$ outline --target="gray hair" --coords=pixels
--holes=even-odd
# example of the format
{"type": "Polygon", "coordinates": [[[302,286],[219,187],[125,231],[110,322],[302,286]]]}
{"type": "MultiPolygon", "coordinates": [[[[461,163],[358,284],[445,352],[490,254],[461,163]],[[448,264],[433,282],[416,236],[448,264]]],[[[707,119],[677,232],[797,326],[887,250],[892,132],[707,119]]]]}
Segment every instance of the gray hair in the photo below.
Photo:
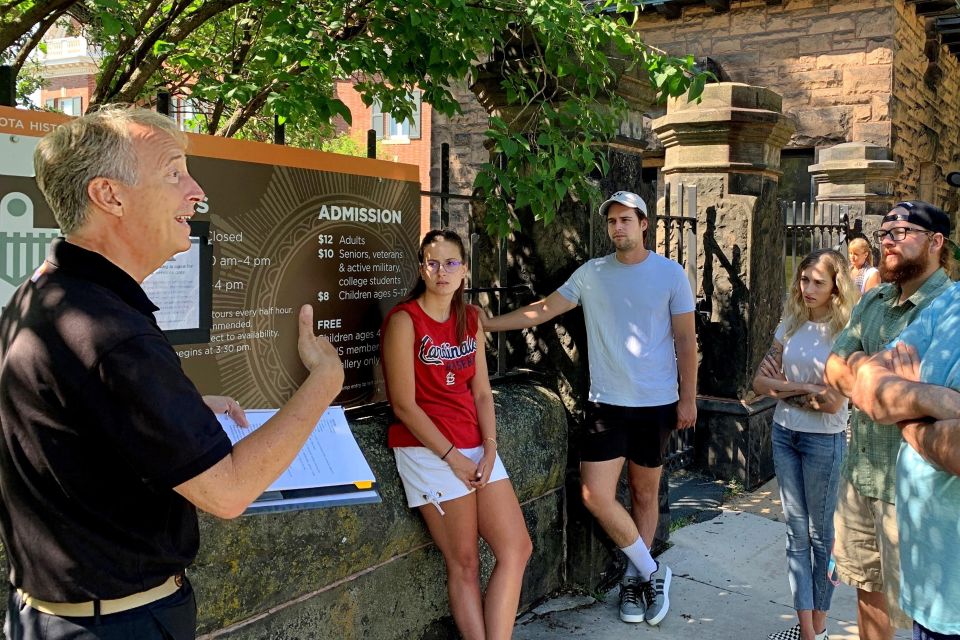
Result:
{"type": "Polygon", "coordinates": [[[107,105],[96,111],[66,122],[42,138],[34,152],[34,164],[37,183],[53,212],[62,234],[69,234],[84,226],[89,205],[88,186],[95,178],[109,178],[133,185],[137,183],[138,160],[132,142],[129,129],[134,124],[157,129],[170,134],[184,149],[188,145],[186,136],[171,119],[153,111],[121,105],[107,105]]]}

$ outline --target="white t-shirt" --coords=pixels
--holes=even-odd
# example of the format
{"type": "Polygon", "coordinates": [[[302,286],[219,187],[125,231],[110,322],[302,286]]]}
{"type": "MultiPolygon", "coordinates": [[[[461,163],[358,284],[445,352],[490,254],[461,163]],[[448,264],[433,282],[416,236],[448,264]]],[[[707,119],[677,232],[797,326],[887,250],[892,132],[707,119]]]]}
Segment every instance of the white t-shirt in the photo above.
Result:
{"type": "MultiPolygon", "coordinates": [[[[829,324],[807,321],[788,339],[784,340],[785,328],[782,320],[775,332],[775,337],[783,346],[782,361],[783,373],[788,381],[823,385],[825,365],[830,354],[833,341],[829,331],[829,324]]],[[[773,418],[775,422],[791,430],[810,433],[834,434],[846,430],[848,415],[848,405],[846,401],[840,410],[831,414],[803,409],[789,404],[782,400],[777,404],[773,418]]]]}
{"type": "Polygon", "coordinates": [[[671,320],[672,316],[694,311],[694,299],[684,270],[677,262],[651,252],[640,264],[629,265],[619,262],[614,254],[591,260],[576,270],[558,292],[570,301],[583,306],[587,330],[591,386],[589,393],[589,401],[628,407],[660,406],[678,401],[678,372],[671,320]]]}

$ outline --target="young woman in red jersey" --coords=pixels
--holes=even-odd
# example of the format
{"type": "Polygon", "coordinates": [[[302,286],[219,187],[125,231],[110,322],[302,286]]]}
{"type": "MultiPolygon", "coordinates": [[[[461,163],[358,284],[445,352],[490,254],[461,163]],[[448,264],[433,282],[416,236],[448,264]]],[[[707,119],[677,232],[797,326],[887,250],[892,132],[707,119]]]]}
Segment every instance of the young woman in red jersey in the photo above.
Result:
{"type": "Polygon", "coordinates": [[[464,304],[465,250],[459,235],[446,229],[427,232],[419,248],[419,279],[410,294],[387,315],[382,333],[382,361],[387,389],[395,420],[388,432],[388,445],[393,448],[409,506],[418,507],[446,563],[450,609],[461,635],[467,640],[507,639],[511,637],[525,568],[533,547],[517,499],[497,451],[494,404],[483,350],[484,338],[477,308],[464,304]],[[486,540],[497,561],[484,594],[480,591],[478,538],[486,540]]]}

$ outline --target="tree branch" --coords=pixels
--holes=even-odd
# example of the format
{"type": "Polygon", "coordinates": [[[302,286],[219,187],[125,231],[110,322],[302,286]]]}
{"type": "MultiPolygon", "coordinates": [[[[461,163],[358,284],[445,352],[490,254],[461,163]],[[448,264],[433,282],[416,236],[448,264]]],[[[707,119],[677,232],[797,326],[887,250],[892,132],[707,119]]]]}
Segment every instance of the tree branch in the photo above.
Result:
{"type": "Polygon", "coordinates": [[[50,14],[68,9],[79,0],[49,0],[45,2],[38,2],[15,19],[9,22],[0,23],[0,51],[6,50],[14,46],[18,40],[30,32],[38,23],[43,23],[50,14]]]}
{"type": "Polygon", "coordinates": [[[26,42],[20,49],[13,63],[13,73],[15,77],[18,74],[33,51],[41,41],[44,36],[51,26],[62,16],[66,13],[68,7],[64,7],[46,16],[38,25],[26,42]]]}
{"type": "MultiPolygon", "coordinates": [[[[167,59],[175,50],[175,45],[159,57],[152,54],[153,45],[163,33],[157,26],[129,57],[126,68],[119,78],[97,96],[97,101],[109,101],[132,102],[139,98],[142,91],[151,76],[159,70],[167,59]]],[[[214,0],[203,4],[178,25],[171,24],[164,39],[174,45],[179,44],[208,20],[247,0],[214,0]]],[[[184,9],[190,4],[189,0],[183,5],[184,9]]],[[[169,16],[164,21],[169,22],[169,16]]]]}
{"type": "MultiPolygon", "coordinates": [[[[288,86],[288,82],[280,82],[274,81],[260,89],[254,97],[245,105],[236,109],[225,125],[217,134],[226,137],[231,137],[241,130],[248,120],[261,110],[266,103],[267,98],[273,93],[281,91],[288,86]]],[[[309,67],[297,64],[286,71],[292,76],[297,76],[307,71],[309,67]]]]}

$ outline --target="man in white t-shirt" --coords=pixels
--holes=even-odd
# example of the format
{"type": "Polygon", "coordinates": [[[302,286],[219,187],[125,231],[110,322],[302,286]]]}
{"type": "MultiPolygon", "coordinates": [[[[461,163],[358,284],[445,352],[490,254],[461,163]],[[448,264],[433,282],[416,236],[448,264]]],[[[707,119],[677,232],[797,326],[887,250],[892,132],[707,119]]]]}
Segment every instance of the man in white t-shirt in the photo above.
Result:
{"type": "Polygon", "coordinates": [[[648,223],[645,202],[636,194],[620,190],[600,206],[599,213],[607,219],[607,231],[617,251],[582,265],[565,284],[546,298],[516,311],[484,321],[484,329],[493,332],[536,326],[580,305],[584,307],[588,344],[590,376],[586,432],[580,448],[582,496],[584,504],[627,557],[628,565],[620,593],[620,616],[623,621],[659,624],[669,609],[670,568],[655,561],[650,554],[659,516],[658,496],[664,452],[672,430],[693,427],[697,417],[696,398],[697,359],[693,296],[684,269],[677,263],[647,250],[645,244],[648,223]],[[616,498],[616,487],[627,459],[632,511],[628,512],[616,498]]]}

